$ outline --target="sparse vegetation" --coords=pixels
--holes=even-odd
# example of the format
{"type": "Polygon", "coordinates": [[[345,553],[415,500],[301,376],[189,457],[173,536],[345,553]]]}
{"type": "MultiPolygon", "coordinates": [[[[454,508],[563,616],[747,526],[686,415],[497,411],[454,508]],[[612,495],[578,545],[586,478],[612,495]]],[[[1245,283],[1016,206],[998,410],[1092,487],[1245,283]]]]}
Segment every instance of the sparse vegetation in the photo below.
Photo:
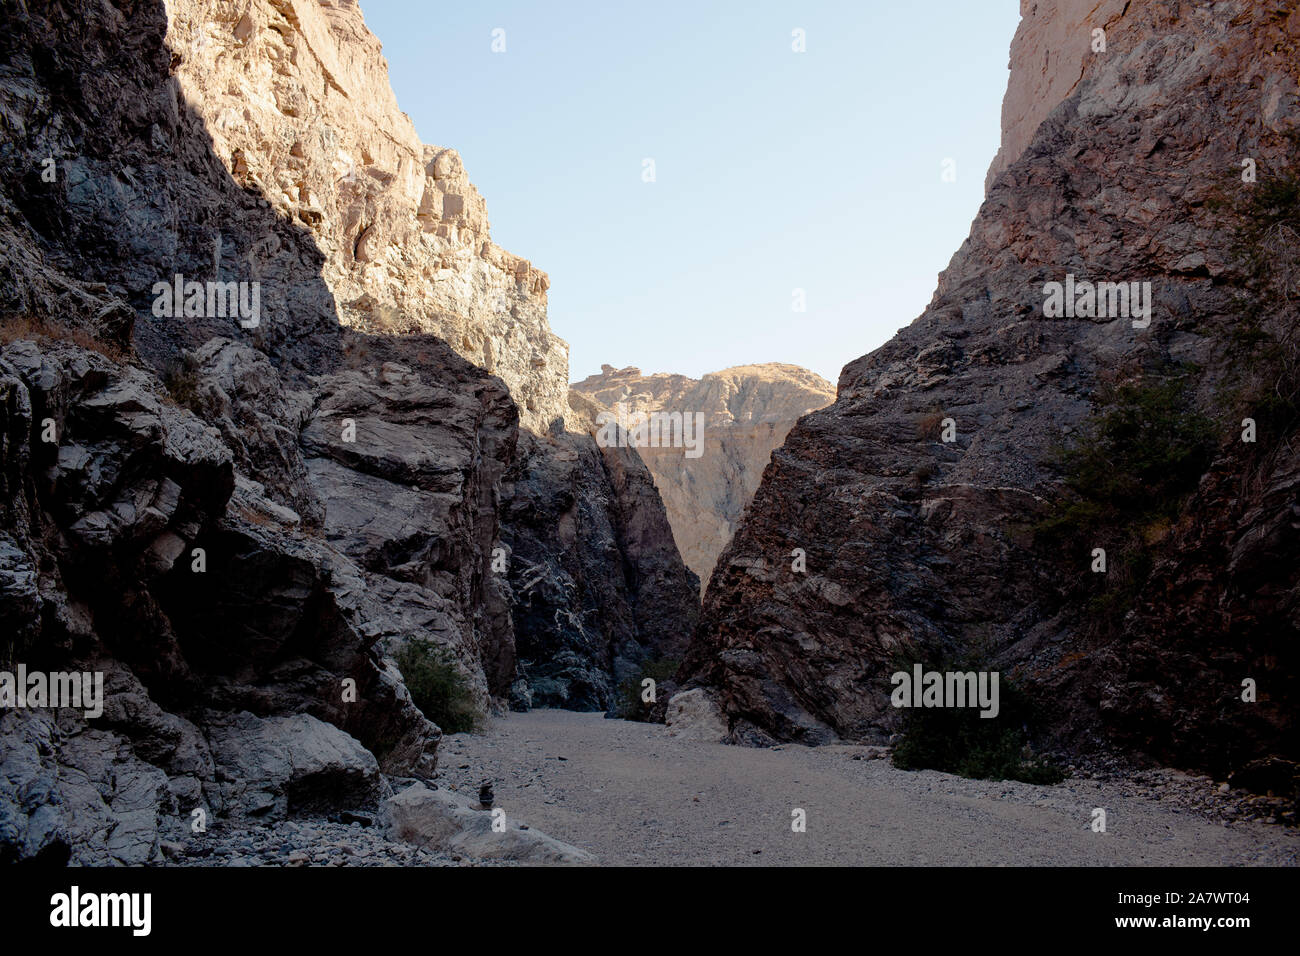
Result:
{"type": "Polygon", "coordinates": [[[1072,448],[1058,450],[1055,460],[1065,476],[1065,484],[1077,496],[1036,528],[1041,533],[1049,535],[1096,531],[1100,526],[1142,526],[1176,516],[1179,504],[1204,472],[1213,451],[1215,432],[1213,423],[1195,408],[1191,392],[1191,367],[1177,365],[1140,381],[1104,387],[1097,397],[1097,410],[1072,448]]]}
{"type": "Polygon", "coordinates": [[[197,364],[192,354],[184,351],[180,356],[169,361],[164,369],[162,380],[171,398],[179,405],[197,413],[200,413],[200,398],[198,390],[197,364]]]}
{"type": "MultiPolygon", "coordinates": [[[[981,717],[977,708],[954,707],[912,708],[904,711],[903,739],[893,750],[892,762],[895,767],[906,770],[934,769],[970,778],[994,780],[1016,780],[1033,784],[1049,785],[1062,781],[1066,775],[1062,769],[1047,759],[1033,755],[1029,747],[1027,729],[1033,716],[1027,698],[1000,674],[998,716],[989,718],[981,717]]],[[[976,665],[947,664],[933,669],[963,671],[987,669],[976,665]]],[[[910,665],[899,664],[897,669],[908,670],[910,665]]]]}
{"type": "Polygon", "coordinates": [[[94,351],[119,364],[127,363],[131,358],[116,345],[97,339],[87,331],[67,326],[51,320],[30,316],[11,316],[0,320],[0,345],[7,345],[15,341],[26,340],[38,341],[42,339],[66,342],[88,350],[94,351]]]}
{"type": "Polygon", "coordinates": [[[918,440],[938,440],[941,434],[942,422],[946,416],[943,410],[936,408],[917,420],[916,431],[918,440]]]}
{"type": "Polygon", "coordinates": [[[624,719],[640,721],[649,721],[655,705],[642,701],[642,679],[651,678],[656,681],[658,696],[662,693],[662,684],[674,677],[680,665],[680,661],[674,658],[659,658],[645,661],[641,664],[639,673],[621,682],[616,693],[614,712],[624,719]]]}
{"type": "MultiPolygon", "coordinates": [[[[1079,542],[1106,549],[1106,574],[1085,575],[1091,587],[1102,588],[1087,599],[1087,627],[1094,632],[1114,631],[1133,606],[1154,563],[1154,552],[1171,529],[1218,447],[1237,435],[1243,418],[1255,420],[1256,444],[1235,443],[1236,452],[1246,457],[1245,479],[1265,473],[1273,454],[1300,425],[1300,177],[1260,167],[1256,183],[1243,183],[1235,171],[1223,197],[1213,202],[1231,235],[1230,257],[1242,284],[1239,314],[1219,328],[1227,361],[1213,402],[1225,419],[1217,425],[1196,409],[1193,385],[1198,368],[1173,364],[1147,373],[1140,379],[1107,386],[1097,395],[1096,412],[1072,447],[1058,450],[1054,458],[1069,491],[1034,529],[1036,538],[1058,548],[1073,547],[1072,560],[1079,561],[1079,542]]],[[[1300,161],[1300,136],[1291,136],[1291,154],[1300,161]]]]}
{"type": "Polygon", "coordinates": [[[1208,466],[1217,440],[1213,422],[1197,410],[1192,398],[1192,366],[1171,366],[1141,380],[1105,387],[1098,396],[1096,412],[1072,447],[1058,450],[1054,458],[1069,491],[1034,528],[1036,539],[1052,547],[1071,550],[1074,561],[1081,561],[1096,546],[1106,551],[1106,574],[1091,576],[1104,590],[1088,598],[1087,627],[1098,632],[1114,630],[1132,607],[1153,564],[1152,551],[1170,530],[1182,505],[1208,466]],[[1079,555],[1081,542],[1089,549],[1079,555]]]}
{"type": "Polygon", "coordinates": [[[460,668],[447,650],[429,641],[411,640],[396,653],[395,660],[415,704],[427,718],[434,722],[446,733],[473,732],[481,724],[482,716],[475,705],[472,694],[460,668]]]}
{"type": "MultiPolygon", "coordinates": [[[[1264,451],[1276,443],[1266,441],[1268,436],[1284,437],[1300,425],[1300,176],[1260,166],[1257,182],[1245,185],[1235,181],[1230,188],[1231,202],[1220,200],[1214,204],[1227,220],[1232,234],[1232,259],[1244,275],[1242,310],[1227,329],[1225,343],[1237,376],[1235,403],[1245,415],[1255,419],[1260,436],[1259,451],[1264,451]]],[[[1293,170],[1300,162],[1300,132],[1288,137],[1293,170]]]]}
{"type": "Polygon", "coordinates": [[[932,463],[926,462],[918,466],[913,472],[913,479],[915,484],[919,488],[925,485],[933,478],[937,471],[936,466],[932,463]]]}

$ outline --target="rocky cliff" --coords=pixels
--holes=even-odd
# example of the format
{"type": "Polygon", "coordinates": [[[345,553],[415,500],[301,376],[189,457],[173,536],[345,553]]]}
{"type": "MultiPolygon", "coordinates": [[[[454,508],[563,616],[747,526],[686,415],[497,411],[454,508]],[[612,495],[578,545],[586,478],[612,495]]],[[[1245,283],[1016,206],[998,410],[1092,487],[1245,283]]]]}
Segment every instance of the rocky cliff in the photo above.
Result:
{"type": "Polygon", "coordinates": [[[808,370],[779,362],[730,368],[695,379],[662,373],[645,376],[635,367],[617,369],[604,364],[601,372],[572,385],[574,391],[616,416],[620,405],[626,414],[661,412],[704,415],[705,438],[699,457],[689,457],[685,448],[642,447],[637,450],[649,469],[665,505],[675,540],[685,562],[705,586],[720,552],[728,542],[775,448],[779,447],[798,418],[830,403],[835,396],[832,385],[808,370]]]}
{"type": "Polygon", "coordinates": [[[882,739],[900,726],[888,678],[901,662],[957,661],[1002,673],[1038,703],[1037,741],[1077,750],[1113,745],[1188,767],[1243,772],[1272,756],[1297,758],[1297,486],[1294,479],[1294,355],[1287,349],[1297,317],[1295,228],[1300,12],[1287,3],[1133,1],[1114,17],[1106,5],[1027,3],[1013,54],[1004,145],[970,236],[953,257],[926,312],[883,347],[844,366],[834,404],[801,420],[775,455],[732,542],[719,558],[683,676],[712,691],[734,741],[882,739]],[[1047,284],[1080,281],[1151,282],[1150,321],[1119,308],[1054,312],[1047,284]],[[1243,337],[1290,357],[1273,366],[1263,352],[1238,352],[1243,337]],[[1104,25],[1106,50],[1092,54],[1086,33],[1104,25]],[[1260,424],[1256,442],[1242,441],[1245,417],[1260,424]],[[1198,460],[1188,436],[1199,428],[1205,452],[1198,460]],[[1098,574],[1097,549],[1109,549],[1110,567],[1098,574]],[[796,548],[807,551],[806,571],[791,566],[796,548]]]}
{"type": "Polygon", "coordinates": [[[546,327],[546,276],[491,243],[484,206],[453,150],[422,146],[394,101],[378,46],[352,1],[7,5],[0,85],[0,241],[0,668],[105,674],[103,715],[7,704],[0,721],[0,857],[119,863],[157,860],[168,833],[191,844],[196,810],[213,826],[375,806],[397,781],[434,776],[440,728],[416,706],[396,660],[410,646],[435,648],[473,711],[534,701],[603,709],[641,661],[679,650],[696,621],[695,583],[679,558],[648,472],[634,457],[603,454],[567,400],[567,347],[546,327]]]}
{"type": "MultiPolygon", "coordinates": [[[[272,0],[236,5],[218,0],[167,3],[167,38],[178,100],[188,105],[211,139],[211,150],[235,184],[264,201],[278,220],[302,226],[324,258],[319,272],[341,324],[367,331],[432,333],[446,340],[460,355],[503,379],[519,407],[521,425],[540,432],[562,422],[567,411],[567,345],[550,331],[546,316],[547,275],[491,242],[486,206],[455,150],[421,144],[409,118],[398,109],[377,39],[366,29],[359,6],[351,0],[272,0]]],[[[274,251],[237,233],[227,237],[232,270],[265,274],[274,251]]]]}
{"type": "Polygon", "coordinates": [[[1048,114],[1074,91],[1084,76],[1088,63],[1129,8],[1129,0],[1020,0],[1021,19],[1011,43],[1009,62],[1011,76],[1002,106],[1001,145],[986,175],[986,191],[997,176],[1021,155],[1048,114]]]}
{"type": "Polygon", "coordinates": [[[623,447],[600,448],[588,434],[551,437],[524,436],[515,466],[506,477],[502,536],[510,551],[510,574],[521,687],[511,706],[550,706],[621,713],[629,686],[638,686],[645,661],[681,660],[698,616],[698,580],[682,563],[652,478],[635,451],[623,447]]]}

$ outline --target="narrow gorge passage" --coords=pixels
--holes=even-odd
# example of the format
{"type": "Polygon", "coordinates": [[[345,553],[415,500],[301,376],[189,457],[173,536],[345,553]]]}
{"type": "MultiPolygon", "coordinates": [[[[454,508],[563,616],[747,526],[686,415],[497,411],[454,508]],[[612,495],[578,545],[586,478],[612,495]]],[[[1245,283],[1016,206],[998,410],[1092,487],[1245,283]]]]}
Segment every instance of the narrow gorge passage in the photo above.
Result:
{"type": "Polygon", "coordinates": [[[871,759],[873,748],[852,746],[749,748],[673,738],[664,727],[559,710],[538,710],[491,720],[483,733],[446,736],[439,784],[472,794],[485,776],[494,781],[497,805],[514,818],[591,852],[601,865],[1294,865],[1300,857],[1300,833],[1259,823],[1226,825],[1211,822],[1182,803],[1177,788],[1155,788],[1161,799],[1140,794],[1135,783],[1074,778],[1050,787],[966,779],[932,771],[910,772],[894,769],[887,759],[871,759]],[[1092,833],[1089,814],[1098,806],[1107,809],[1107,833],[1092,833]],[[791,832],[791,811],[797,807],[807,812],[807,832],[791,832]]]}

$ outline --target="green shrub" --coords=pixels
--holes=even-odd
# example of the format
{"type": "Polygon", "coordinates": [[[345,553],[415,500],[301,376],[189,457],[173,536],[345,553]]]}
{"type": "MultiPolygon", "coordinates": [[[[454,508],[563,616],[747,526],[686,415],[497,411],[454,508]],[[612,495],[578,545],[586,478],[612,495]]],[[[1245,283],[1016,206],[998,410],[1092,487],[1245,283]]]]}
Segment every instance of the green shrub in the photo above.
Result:
{"type": "Polygon", "coordinates": [[[197,413],[200,411],[200,398],[198,390],[199,381],[196,362],[191,353],[186,352],[168,362],[163,372],[162,381],[172,399],[179,405],[197,413]]]}
{"type": "Polygon", "coordinates": [[[680,665],[680,660],[673,658],[657,658],[643,661],[639,668],[639,672],[621,682],[616,692],[615,701],[612,712],[622,719],[638,721],[649,721],[656,705],[644,702],[641,697],[642,689],[642,681],[646,678],[655,679],[658,702],[662,704],[662,684],[674,677],[680,665]]]}
{"type": "Polygon", "coordinates": [[[1072,448],[1058,450],[1053,458],[1069,490],[1033,528],[1039,542],[1069,553],[1078,568],[1080,546],[1106,548],[1107,574],[1085,576],[1089,586],[1103,589],[1087,600],[1086,628],[1098,634],[1116,630],[1136,600],[1153,565],[1151,550],[1169,529],[1212,459],[1216,439],[1214,423],[1197,411],[1193,401],[1189,366],[1175,366],[1158,371],[1142,381],[1104,388],[1097,398],[1097,409],[1072,448]]]}
{"type": "Polygon", "coordinates": [[[1092,530],[1107,523],[1141,524],[1159,517],[1174,517],[1185,495],[1193,490],[1212,458],[1215,432],[1212,422],[1194,408],[1189,367],[1176,365],[1142,381],[1103,388],[1097,398],[1097,409],[1073,447],[1058,454],[1058,463],[1064,472],[1065,483],[1078,498],[1063,502],[1059,512],[1047,520],[1067,531],[1092,530]]]}
{"type": "MultiPolygon", "coordinates": [[[[1032,719],[1032,711],[1026,697],[1000,674],[999,685],[999,711],[997,717],[981,718],[978,708],[964,707],[910,708],[904,711],[903,739],[896,745],[892,755],[893,766],[906,770],[932,769],[978,779],[1001,780],[1011,779],[1034,784],[1050,785],[1065,779],[1065,772],[1051,761],[1029,755],[1027,729],[1032,719]]],[[[964,671],[982,669],[974,666],[949,665],[928,669],[964,671]]],[[[899,664],[897,670],[910,670],[910,665],[899,664]]]]}
{"type": "Polygon", "coordinates": [[[473,732],[481,724],[482,716],[475,705],[473,695],[459,666],[445,649],[429,641],[413,640],[405,644],[395,655],[395,660],[415,704],[427,718],[434,722],[446,733],[473,732]]]}

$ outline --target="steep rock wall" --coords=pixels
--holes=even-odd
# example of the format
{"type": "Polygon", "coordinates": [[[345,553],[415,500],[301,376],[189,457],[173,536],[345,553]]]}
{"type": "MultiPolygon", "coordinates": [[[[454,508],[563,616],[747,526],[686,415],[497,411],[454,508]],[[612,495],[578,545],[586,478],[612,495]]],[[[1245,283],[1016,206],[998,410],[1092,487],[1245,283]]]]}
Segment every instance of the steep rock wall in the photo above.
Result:
{"type": "Polygon", "coordinates": [[[1011,43],[1009,59],[1010,78],[1002,107],[1002,143],[986,175],[986,192],[996,176],[1019,158],[1048,114],[1074,91],[1083,77],[1088,63],[1095,54],[1093,50],[1118,23],[1130,6],[1129,0],[1020,0],[1021,20],[1011,43]],[[1095,36],[1093,30],[1102,30],[1101,36],[1095,36]]]}
{"type": "MultiPolygon", "coordinates": [[[[1041,122],[1019,157],[992,180],[986,202],[925,312],[884,347],[844,367],[835,404],[800,421],[774,456],[744,521],[718,563],[683,675],[715,690],[735,740],[882,738],[900,726],[888,679],[897,661],[972,657],[1028,687],[1042,705],[1055,743],[1078,749],[1115,741],[1163,759],[1222,772],[1275,753],[1296,757],[1295,562],[1291,555],[1295,509],[1288,454],[1258,465],[1228,402],[1233,375],[1223,343],[1250,308],[1219,200],[1236,201],[1252,186],[1241,178],[1243,156],[1276,175],[1295,170],[1287,139],[1297,123],[1299,13],[1287,3],[1192,3],[1137,1],[1108,30],[1108,52],[1085,59],[1081,81],[1041,122]],[[1091,637],[1088,601],[1079,597],[1096,541],[1076,540],[1044,552],[1032,530],[1063,492],[1053,454],[1088,422],[1103,385],[1181,361],[1201,368],[1192,402],[1215,418],[1218,461],[1167,536],[1158,540],[1156,564],[1119,636],[1091,637]],[[1135,328],[1129,318],[1045,318],[1044,285],[1071,273],[1094,280],[1151,281],[1155,308],[1149,328],[1135,328]],[[1267,699],[1242,703],[1242,678],[1269,684],[1267,699]],[[790,566],[794,547],[808,552],[805,574],[790,566]],[[956,426],[952,443],[940,438],[945,417],[956,426]],[[1263,575],[1256,581],[1239,576],[1249,566],[1263,575]]],[[[1285,449],[1287,434],[1266,439],[1285,449]]]]}
{"type": "MultiPolygon", "coordinates": [[[[542,433],[566,416],[568,346],[550,331],[546,316],[547,274],[491,242],[486,205],[454,150],[420,143],[410,119],[398,109],[378,40],[366,29],[359,6],[349,0],[264,0],[243,4],[174,0],[168,3],[167,45],[173,54],[179,96],[192,107],[212,140],[212,149],[235,182],[263,198],[280,218],[303,225],[324,257],[321,273],[342,323],[365,331],[434,333],[464,357],[504,380],[520,409],[521,425],[542,433]]],[[[262,268],[257,237],[233,235],[232,258],[252,274],[262,268]]]]}

